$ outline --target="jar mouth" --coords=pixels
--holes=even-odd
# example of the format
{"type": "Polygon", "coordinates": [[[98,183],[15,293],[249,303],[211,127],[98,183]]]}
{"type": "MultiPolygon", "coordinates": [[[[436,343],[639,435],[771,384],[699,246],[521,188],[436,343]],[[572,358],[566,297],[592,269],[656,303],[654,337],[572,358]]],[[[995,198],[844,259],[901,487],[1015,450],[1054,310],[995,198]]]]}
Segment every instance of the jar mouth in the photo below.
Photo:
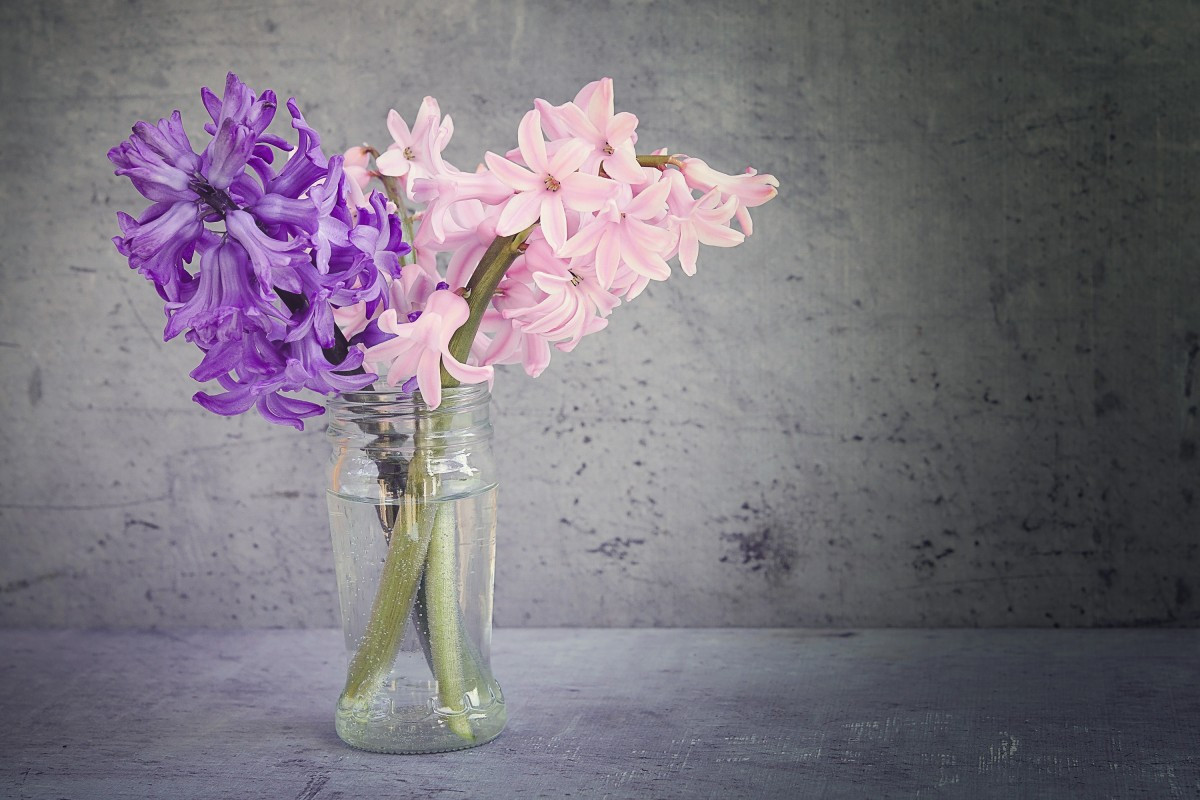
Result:
{"type": "Polygon", "coordinates": [[[380,377],[374,384],[359,390],[343,393],[328,399],[327,406],[332,410],[348,405],[369,405],[382,404],[395,405],[399,407],[410,406],[415,410],[423,410],[435,413],[445,410],[464,411],[486,402],[490,399],[490,392],[487,383],[462,385],[455,387],[443,387],[441,403],[437,409],[428,409],[419,390],[405,393],[400,386],[389,386],[384,378],[380,377]]]}
{"type": "Polygon", "coordinates": [[[398,386],[389,386],[382,378],[370,387],[328,398],[326,406],[328,412],[327,435],[332,438],[353,440],[363,437],[408,437],[423,429],[424,441],[444,445],[461,440],[490,436],[491,427],[488,418],[490,391],[486,383],[444,388],[438,408],[428,408],[419,392],[406,393],[398,386]]]}

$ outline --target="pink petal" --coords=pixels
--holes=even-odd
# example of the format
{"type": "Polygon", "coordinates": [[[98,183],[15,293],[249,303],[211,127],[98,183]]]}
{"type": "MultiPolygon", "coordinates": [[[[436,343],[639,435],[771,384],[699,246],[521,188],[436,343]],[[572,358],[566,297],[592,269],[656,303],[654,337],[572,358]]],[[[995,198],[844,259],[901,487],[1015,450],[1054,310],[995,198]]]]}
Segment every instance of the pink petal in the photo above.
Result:
{"type": "Polygon", "coordinates": [[[612,78],[605,77],[600,80],[596,90],[589,99],[587,105],[587,115],[596,127],[601,130],[605,129],[607,120],[614,115],[614,88],[612,78]]]}
{"type": "Polygon", "coordinates": [[[517,191],[529,191],[543,188],[543,180],[527,169],[489,151],[485,153],[485,162],[495,177],[517,191]]]}
{"type": "MultiPolygon", "coordinates": [[[[403,382],[413,375],[418,365],[422,350],[418,345],[406,339],[392,340],[397,345],[391,349],[396,353],[391,358],[391,364],[388,370],[386,379],[389,384],[394,386],[403,382]]],[[[385,362],[387,357],[376,357],[373,362],[385,362]]],[[[384,344],[376,346],[382,348],[384,344]]]]}
{"type": "Polygon", "coordinates": [[[562,293],[566,285],[571,283],[573,279],[570,275],[562,276],[539,271],[532,274],[532,278],[534,282],[542,291],[553,294],[562,293]]]}
{"type": "Polygon", "coordinates": [[[541,225],[546,242],[554,249],[562,247],[566,238],[566,218],[562,200],[553,193],[545,193],[542,197],[540,212],[541,225]]]}
{"type": "Polygon", "coordinates": [[[483,246],[477,244],[472,246],[464,245],[455,250],[447,266],[446,273],[446,280],[454,290],[466,285],[482,257],[485,250],[483,246]]]}
{"type": "Polygon", "coordinates": [[[638,124],[638,118],[630,112],[619,112],[607,121],[605,136],[607,143],[614,148],[624,143],[631,138],[638,124]]]}
{"type": "Polygon", "coordinates": [[[559,109],[560,116],[574,135],[589,142],[595,146],[603,146],[604,138],[602,133],[579,107],[573,103],[568,103],[559,109]]]}
{"type": "Polygon", "coordinates": [[[545,192],[541,191],[526,191],[515,195],[507,201],[496,224],[496,233],[501,236],[508,236],[522,231],[535,223],[541,211],[541,199],[545,192]]]}
{"type": "Polygon", "coordinates": [[[638,274],[656,280],[664,280],[670,276],[669,264],[656,252],[649,250],[632,239],[630,228],[625,228],[621,243],[622,256],[626,264],[638,274]]]}
{"type": "Polygon", "coordinates": [[[680,228],[679,259],[681,267],[686,275],[693,276],[696,271],[696,260],[698,255],[699,243],[693,225],[684,223],[680,228]]]}
{"type": "Polygon", "coordinates": [[[465,384],[473,384],[485,382],[492,382],[494,378],[494,369],[490,366],[477,366],[464,364],[447,353],[443,353],[443,363],[448,373],[453,377],[465,384]]]}
{"type": "Polygon", "coordinates": [[[661,227],[655,226],[634,218],[627,218],[622,228],[629,238],[629,244],[647,252],[661,254],[671,247],[672,239],[670,232],[661,227]]]}
{"type": "Polygon", "coordinates": [[[425,96],[414,121],[413,132],[413,138],[420,141],[431,134],[434,125],[440,117],[440,108],[436,99],[430,96],[425,96]]]}
{"type": "Polygon", "coordinates": [[[615,149],[614,154],[603,159],[604,170],[610,177],[619,182],[638,186],[646,181],[645,173],[637,161],[635,151],[631,145],[626,145],[615,149]]]}
{"type": "Polygon", "coordinates": [[[434,141],[436,149],[438,153],[445,149],[454,132],[454,125],[451,115],[446,115],[443,119],[439,127],[434,141]]]}
{"type": "Polygon", "coordinates": [[[380,154],[375,161],[380,173],[386,176],[395,177],[406,175],[410,170],[412,163],[403,155],[403,151],[399,149],[393,149],[380,154]]]}
{"type": "Polygon", "coordinates": [[[585,109],[588,107],[590,100],[599,88],[602,82],[600,79],[586,84],[577,94],[573,101],[578,106],[585,109]]]}
{"type": "Polygon", "coordinates": [[[597,277],[602,287],[607,290],[611,286],[616,277],[620,260],[621,254],[618,236],[614,230],[606,230],[597,247],[596,254],[597,277]]]}
{"type": "Polygon", "coordinates": [[[608,224],[601,220],[595,220],[590,223],[586,223],[578,230],[576,234],[565,242],[563,246],[556,251],[557,255],[564,258],[572,258],[586,255],[595,251],[600,238],[608,224]]]}
{"type": "Polygon", "coordinates": [[[410,146],[412,142],[412,136],[408,125],[398,113],[393,109],[389,111],[387,118],[387,125],[389,132],[394,140],[401,148],[410,146]]]}
{"type": "Polygon", "coordinates": [[[608,326],[608,320],[600,318],[591,318],[577,333],[576,338],[569,341],[561,342],[556,343],[555,347],[563,352],[571,352],[577,345],[582,337],[599,331],[608,326]]]}
{"type": "Polygon", "coordinates": [[[562,188],[564,205],[576,211],[599,211],[609,198],[613,196],[620,184],[607,179],[581,173],[572,173],[559,178],[562,188]]]}
{"type": "Polygon", "coordinates": [[[645,276],[641,275],[636,275],[635,280],[627,287],[625,297],[626,301],[631,301],[641,294],[648,284],[650,279],[645,276]]]}
{"type": "Polygon", "coordinates": [[[549,344],[539,337],[529,336],[523,336],[523,345],[525,350],[522,360],[523,367],[527,375],[537,378],[549,365],[551,358],[549,344]]]}
{"type": "Polygon", "coordinates": [[[535,109],[527,112],[519,126],[518,133],[518,142],[521,155],[533,172],[539,174],[552,173],[548,166],[545,142],[541,128],[540,113],[535,109]]]}
{"type": "Polygon", "coordinates": [[[546,172],[556,178],[561,182],[565,176],[576,171],[583,164],[594,149],[591,145],[581,139],[571,139],[557,149],[552,160],[548,164],[546,172]]]}
{"type": "Polygon", "coordinates": [[[437,339],[443,342],[448,342],[454,332],[469,319],[470,307],[465,299],[451,291],[436,291],[431,294],[426,304],[426,311],[437,316],[430,328],[440,331],[437,339]]]}
{"type": "Polygon", "coordinates": [[[515,363],[509,359],[519,350],[520,342],[520,334],[509,324],[505,324],[495,335],[482,361],[484,365],[515,363]]]}
{"type": "Polygon", "coordinates": [[[708,245],[722,247],[731,247],[742,243],[745,239],[745,234],[731,228],[726,224],[721,224],[699,217],[692,220],[692,225],[687,227],[694,228],[695,234],[701,242],[708,245]]]}
{"type": "Polygon", "coordinates": [[[426,350],[421,357],[416,374],[419,390],[426,405],[430,408],[436,408],[440,405],[441,397],[441,362],[440,353],[433,350],[426,350]]]}
{"type": "Polygon", "coordinates": [[[565,138],[569,133],[564,124],[560,114],[560,107],[556,107],[541,98],[534,100],[534,105],[541,115],[543,129],[550,139],[565,138]]]}
{"type": "Polygon", "coordinates": [[[625,208],[626,214],[640,220],[649,220],[663,213],[666,209],[666,201],[671,189],[670,182],[660,178],[657,182],[643,189],[625,208]]]}
{"type": "Polygon", "coordinates": [[[735,216],[742,230],[746,236],[752,235],[753,231],[753,224],[747,208],[743,204],[739,203],[735,216]]]}

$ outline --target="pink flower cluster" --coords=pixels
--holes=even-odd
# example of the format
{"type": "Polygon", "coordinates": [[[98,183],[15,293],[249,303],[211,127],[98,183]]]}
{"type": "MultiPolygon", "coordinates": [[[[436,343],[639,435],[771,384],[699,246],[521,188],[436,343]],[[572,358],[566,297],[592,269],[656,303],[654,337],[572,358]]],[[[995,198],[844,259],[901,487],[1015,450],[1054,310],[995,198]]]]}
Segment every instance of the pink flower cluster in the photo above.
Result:
{"type": "Polygon", "coordinates": [[[424,206],[415,216],[411,261],[391,283],[389,302],[368,319],[366,303],[334,311],[346,337],[365,348],[364,364],[407,390],[418,388],[431,407],[440,403],[440,367],[462,382],[491,381],[493,364],[521,364],[530,377],[539,375],[550,362],[551,347],[570,352],[583,337],[603,329],[613,309],[672,273],[668,261],[676,256],[685,275],[695,274],[699,243],[723,247],[737,245],[753,231],[748,210],[776,196],[778,180],[750,169],[739,175],[721,174],[699,159],[680,155],[651,159],[657,166],[641,166],[635,149],[637,117],[614,109],[613,83],[609,77],[586,85],[572,101],[556,107],[540,99],[519,124],[517,149],[502,155],[486,152],[485,163],[472,172],[458,170],[441,156],[454,131],[450,116],[442,116],[436,100],[426,97],[411,127],[393,110],[387,123],[394,142],[370,170],[368,149],[355,147],[344,155],[349,202],[365,205],[364,189],[373,176],[395,178],[405,201],[424,206]],[[494,238],[521,233],[533,226],[520,257],[509,267],[489,303],[466,364],[455,359],[448,346],[451,335],[469,316],[463,290],[494,238]]]}

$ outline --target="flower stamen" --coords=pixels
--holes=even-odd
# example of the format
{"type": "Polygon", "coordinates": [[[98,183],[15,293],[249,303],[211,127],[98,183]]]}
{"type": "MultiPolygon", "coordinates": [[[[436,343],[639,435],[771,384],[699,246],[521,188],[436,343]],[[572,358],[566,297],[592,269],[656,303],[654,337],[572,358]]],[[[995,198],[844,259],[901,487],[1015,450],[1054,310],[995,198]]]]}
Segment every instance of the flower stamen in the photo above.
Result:
{"type": "Polygon", "coordinates": [[[194,173],[193,178],[188,187],[207,205],[215,212],[223,217],[226,212],[239,209],[237,205],[226,192],[214,187],[199,173],[194,173]]]}
{"type": "Polygon", "coordinates": [[[561,184],[553,175],[546,175],[544,180],[545,188],[551,192],[556,192],[560,190],[561,184]]]}

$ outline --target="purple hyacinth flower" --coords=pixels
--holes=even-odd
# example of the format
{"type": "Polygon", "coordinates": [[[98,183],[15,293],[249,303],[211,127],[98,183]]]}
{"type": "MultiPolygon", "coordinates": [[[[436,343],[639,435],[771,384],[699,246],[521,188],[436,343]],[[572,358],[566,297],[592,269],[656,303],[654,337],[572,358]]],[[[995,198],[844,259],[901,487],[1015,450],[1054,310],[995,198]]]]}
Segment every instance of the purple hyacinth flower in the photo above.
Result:
{"type": "Polygon", "coordinates": [[[264,299],[264,292],[256,283],[256,277],[245,249],[235,240],[227,238],[208,248],[201,254],[197,289],[186,303],[167,303],[169,319],[163,337],[169,340],[189,328],[194,329],[196,342],[202,346],[232,339],[240,339],[243,333],[252,330],[260,330],[277,336],[282,335],[289,317],[273,304],[264,299]]]}
{"type": "Polygon", "coordinates": [[[217,381],[221,391],[196,393],[195,402],[216,413],[234,416],[255,407],[268,421],[302,428],[304,419],[324,412],[322,406],[288,395],[305,390],[326,394],[361,389],[377,377],[362,370],[363,352],[340,341],[332,310],[366,301],[370,314],[388,303],[388,278],[399,275],[400,257],[411,250],[401,239],[401,225],[380,194],[372,194],[369,207],[352,215],[345,198],[342,156],[325,157],[319,138],[291,99],[287,105],[298,140],[296,147],[266,131],[277,111],[276,97],[270,90],[257,95],[230,72],[221,99],[206,87],[200,94],[211,121],[204,129],[212,138],[198,154],[184,131],[179,111],[153,125],[139,121],[129,139],[109,151],[110,160],[152,204],[139,218],[118,214],[122,234],[113,241],[132,266],[152,281],[167,304],[166,340],[182,334],[204,353],[191,375],[198,381],[217,381]],[[296,151],[275,170],[276,150],[296,151]]]}

